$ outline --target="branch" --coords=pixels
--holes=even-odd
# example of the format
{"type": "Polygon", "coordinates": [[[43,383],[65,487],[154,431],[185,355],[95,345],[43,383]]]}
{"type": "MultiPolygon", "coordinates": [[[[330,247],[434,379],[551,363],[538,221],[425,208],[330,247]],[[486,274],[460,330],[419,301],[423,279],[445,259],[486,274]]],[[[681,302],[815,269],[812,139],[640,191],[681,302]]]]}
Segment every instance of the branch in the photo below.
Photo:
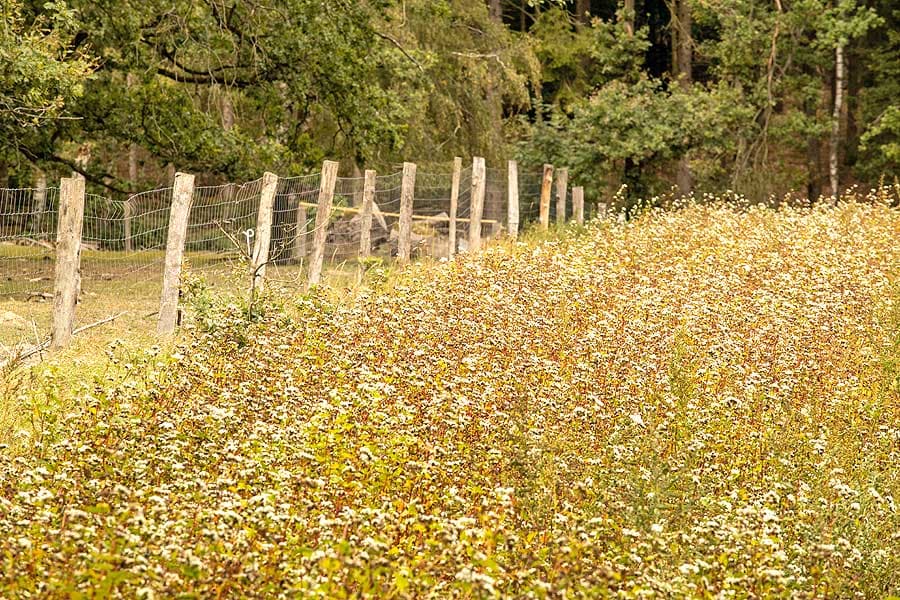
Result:
{"type": "Polygon", "coordinates": [[[411,56],[399,42],[399,41],[389,35],[373,30],[376,36],[391,42],[422,72],[424,73],[424,69],[420,63],[412,56],[411,56]]]}
{"type": "Polygon", "coordinates": [[[165,58],[182,71],[191,75],[206,75],[213,76],[218,73],[228,70],[236,70],[246,68],[238,65],[223,65],[216,67],[203,70],[194,69],[187,66],[178,60],[175,52],[163,49],[159,52],[165,58]]]}
{"type": "Polygon", "coordinates": [[[31,161],[36,164],[43,160],[54,162],[68,167],[72,170],[82,175],[86,180],[99,185],[107,189],[121,194],[130,195],[131,192],[107,182],[110,180],[117,180],[114,176],[108,173],[95,174],[90,172],[75,162],[52,153],[48,153],[38,154],[22,144],[18,144],[17,149],[31,161]]]}
{"type": "MultiPolygon", "coordinates": [[[[217,84],[217,80],[213,77],[208,75],[176,73],[163,67],[157,67],[156,72],[162,76],[177,82],[207,85],[217,84]]],[[[249,87],[250,83],[244,80],[233,80],[231,83],[234,87],[241,88],[249,87]]]]}

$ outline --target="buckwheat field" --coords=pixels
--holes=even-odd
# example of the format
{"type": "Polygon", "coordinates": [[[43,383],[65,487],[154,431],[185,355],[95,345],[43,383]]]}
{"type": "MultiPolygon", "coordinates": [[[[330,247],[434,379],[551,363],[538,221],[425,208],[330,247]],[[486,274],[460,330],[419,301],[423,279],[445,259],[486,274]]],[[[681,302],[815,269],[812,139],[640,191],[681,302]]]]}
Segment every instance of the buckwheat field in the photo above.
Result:
{"type": "MultiPolygon", "coordinates": [[[[115,369],[46,417],[25,444],[0,451],[0,596],[8,598],[194,597],[325,598],[672,598],[889,598],[900,590],[900,213],[874,201],[829,208],[737,209],[718,204],[645,214],[630,223],[603,222],[553,238],[495,245],[480,255],[412,267],[340,303],[321,295],[267,300],[261,316],[249,321],[240,305],[224,306],[169,351],[151,350],[125,364],[111,348],[115,369]]],[[[38,368],[18,388],[21,396],[53,394],[53,379],[38,368]]]]}

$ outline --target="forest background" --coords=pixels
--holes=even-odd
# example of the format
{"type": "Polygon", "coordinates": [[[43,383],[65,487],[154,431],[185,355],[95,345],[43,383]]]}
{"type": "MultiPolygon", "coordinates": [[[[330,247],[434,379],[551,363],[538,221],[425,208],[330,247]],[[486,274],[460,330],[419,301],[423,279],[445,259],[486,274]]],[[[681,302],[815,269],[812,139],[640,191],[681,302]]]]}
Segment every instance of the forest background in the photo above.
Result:
{"type": "Polygon", "coordinates": [[[196,173],[202,183],[253,179],[267,169],[285,176],[311,172],[326,158],[340,159],[343,173],[358,174],[364,168],[386,169],[403,160],[449,162],[453,156],[485,155],[489,164],[513,157],[533,166],[546,162],[570,168],[574,184],[586,186],[589,199],[600,200],[625,187],[627,196],[731,190],[757,200],[790,194],[816,199],[855,184],[893,183],[900,157],[900,7],[892,0],[583,0],[572,2],[511,0],[0,0],[0,187],[40,187],[73,169],[106,194],[124,194],[170,182],[176,169],[196,173]]]}

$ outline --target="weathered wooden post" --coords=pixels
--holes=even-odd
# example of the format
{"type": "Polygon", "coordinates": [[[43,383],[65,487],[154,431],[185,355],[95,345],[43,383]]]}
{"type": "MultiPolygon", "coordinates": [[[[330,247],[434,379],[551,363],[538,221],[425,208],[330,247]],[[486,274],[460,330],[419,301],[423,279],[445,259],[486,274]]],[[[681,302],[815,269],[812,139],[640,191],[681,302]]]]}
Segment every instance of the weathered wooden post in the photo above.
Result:
{"type": "Polygon", "coordinates": [[[312,252],[308,280],[308,287],[319,284],[323,264],[325,248],[327,237],[327,229],[331,214],[333,198],[339,164],[338,162],[325,160],[323,164],[318,200],[312,252]]]}
{"type": "Polygon", "coordinates": [[[412,220],[416,171],[416,166],[414,163],[404,162],[403,167],[401,189],[398,246],[398,261],[402,263],[409,262],[411,251],[412,220]]]}
{"type": "Polygon", "coordinates": [[[59,215],[57,233],[56,266],[51,338],[51,348],[55,349],[65,347],[71,341],[78,293],[78,283],[80,264],[80,255],[85,197],[85,180],[81,175],[77,175],[71,178],[62,178],[60,186],[59,207],[59,215]]]}
{"type": "Polygon", "coordinates": [[[253,253],[250,261],[251,273],[254,278],[254,289],[261,291],[263,287],[266,268],[269,256],[275,197],[277,189],[278,176],[267,171],[263,176],[257,220],[253,253]]]}
{"type": "Polygon", "coordinates": [[[123,206],[124,238],[124,251],[129,252],[133,251],[132,234],[132,216],[133,211],[131,199],[130,197],[124,201],[123,206]]]}
{"type": "Polygon", "coordinates": [[[455,157],[453,161],[453,168],[451,184],[451,191],[449,215],[448,250],[448,259],[453,257],[456,251],[457,239],[457,224],[458,202],[461,176],[462,160],[460,157],[455,157]]]}
{"type": "Polygon", "coordinates": [[[373,210],[376,186],[376,171],[366,169],[364,175],[364,180],[362,206],[360,224],[361,222],[360,241],[360,256],[367,259],[371,254],[371,232],[373,220],[373,210]]]}
{"type": "Polygon", "coordinates": [[[572,192],[573,214],[575,221],[577,225],[584,225],[584,190],[582,186],[573,187],[572,192]]]}
{"type": "Polygon", "coordinates": [[[513,240],[517,239],[519,224],[519,192],[518,185],[517,162],[511,159],[508,163],[508,229],[509,235],[513,240]]]}
{"type": "Polygon", "coordinates": [[[189,216],[193,195],[194,175],[176,172],[174,180],[173,194],[168,227],[163,284],[157,330],[160,335],[173,334],[176,324],[182,263],[189,216]]]}
{"type": "Polygon", "coordinates": [[[551,193],[553,174],[553,166],[549,164],[544,164],[540,198],[539,219],[541,229],[547,230],[549,226],[549,220],[551,193]]]}
{"type": "Polygon", "coordinates": [[[469,221],[469,228],[468,251],[473,253],[481,249],[481,238],[482,216],[483,212],[486,187],[486,171],[484,157],[474,157],[472,171],[471,206],[469,221]]]}
{"type": "Polygon", "coordinates": [[[297,206],[295,210],[296,230],[293,242],[292,259],[295,263],[301,262],[306,255],[307,241],[307,207],[303,204],[303,200],[295,195],[294,197],[297,198],[297,206]]]}
{"type": "Polygon", "coordinates": [[[567,168],[562,168],[558,171],[557,186],[557,209],[556,220],[557,224],[564,224],[566,220],[566,208],[568,177],[568,172],[567,168]]]}

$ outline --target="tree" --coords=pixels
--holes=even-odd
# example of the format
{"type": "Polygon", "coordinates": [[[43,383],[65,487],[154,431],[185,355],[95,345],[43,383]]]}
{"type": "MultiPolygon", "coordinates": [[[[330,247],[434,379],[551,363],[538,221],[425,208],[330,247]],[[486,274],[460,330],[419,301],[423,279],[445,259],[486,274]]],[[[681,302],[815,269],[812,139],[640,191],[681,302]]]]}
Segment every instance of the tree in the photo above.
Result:
{"type": "MultiPolygon", "coordinates": [[[[316,164],[326,152],[360,157],[373,155],[377,146],[398,147],[406,108],[388,91],[384,81],[405,67],[395,64],[374,26],[385,10],[383,3],[336,3],[327,7],[311,0],[265,3],[175,0],[73,0],[71,6],[78,14],[78,44],[92,47],[101,59],[95,78],[86,86],[82,98],[70,108],[80,121],[54,124],[20,143],[19,150],[36,159],[79,167],[91,181],[119,190],[123,174],[108,165],[134,143],[148,160],[160,166],[171,162],[186,170],[217,173],[234,178],[254,176],[265,166],[288,172],[316,164]],[[70,147],[90,142],[102,160],[94,160],[88,167],[75,166],[70,147]],[[373,48],[373,53],[360,53],[359,48],[373,48]]],[[[38,11],[37,1],[29,7],[33,14],[38,11]]]]}
{"type": "Polygon", "coordinates": [[[863,67],[858,76],[868,83],[855,98],[850,99],[858,103],[858,121],[862,123],[858,159],[854,167],[855,175],[873,181],[884,175],[895,176],[900,170],[900,92],[900,9],[891,0],[884,0],[875,4],[883,23],[868,30],[865,37],[858,39],[856,53],[860,56],[863,67]]]}
{"type": "Polygon", "coordinates": [[[820,47],[829,49],[833,48],[834,56],[834,94],[829,157],[829,172],[832,195],[836,199],[840,197],[839,155],[843,141],[842,136],[843,130],[841,126],[846,75],[845,49],[851,41],[864,35],[868,29],[878,26],[882,21],[874,10],[859,6],[856,0],[838,0],[837,5],[823,13],[820,29],[820,37],[817,41],[820,47]]]}
{"type": "MultiPolygon", "coordinates": [[[[82,95],[85,83],[90,77],[95,65],[94,61],[82,48],[71,49],[74,37],[74,13],[61,4],[48,3],[39,14],[28,15],[19,0],[5,0],[2,6],[2,29],[0,33],[0,148],[16,149],[37,130],[61,119],[70,118],[68,110],[72,101],[82,95]]],[[[0,154],[0,164],[3,170],[0,185],[6,184],[6,162],[0,154]]]]}

